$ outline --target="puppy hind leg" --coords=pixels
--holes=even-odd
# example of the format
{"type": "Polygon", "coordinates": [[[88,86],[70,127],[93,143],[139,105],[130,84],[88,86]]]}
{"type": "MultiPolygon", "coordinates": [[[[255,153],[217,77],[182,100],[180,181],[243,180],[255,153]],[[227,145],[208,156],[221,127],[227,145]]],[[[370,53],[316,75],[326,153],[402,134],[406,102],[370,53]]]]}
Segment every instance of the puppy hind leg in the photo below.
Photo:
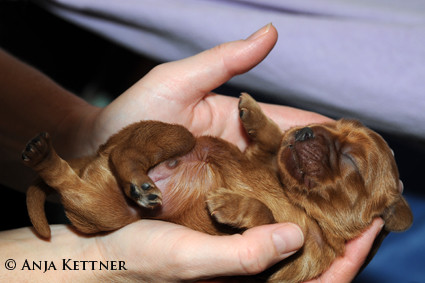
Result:
{"type": "Polygon", "coordinates": [[[62,183],[67,181],[73,177],[78,177],[67,162],[58,156],[52,145],[50,137],[48,133],[41,133],[29,142],[22,153],[22,157],[23,163],[34,170],[41,178],[48,185],[54,189],[60,189],[62,183]]]}
{"type": "Polygon", "coordinates": [[[160,190],[156,187],[154,183],[147,175],[148,170],[162,162],[188,153],[195,146],[195,138],[187,129],[182,126],[153,121],[137,123],[133,128],[128,128],[131,133],[127,133],[125,141],[118,144],[111,150],[110,157],[110,166],[123,190],[126,195],[142,207],[149,208],[154,208],[162,204],[162,196],[160,190]]]}
{"type": "MultiPolygon", "coordinates": [[[[57,191],[59,195],[67,216],[74,226],[80,231],[86,233],[95,233],[101,231],[109,231],[114,230],[134,221],[140,218],[130,210],[122,194],[119,190],[115,190],[116,184],[104,176],[101,178],[96,178],[96,170],[92,171],[86,179],[82,179],[73,169],[69,163],[59,157],[53,148],[48,134],[42,133],[29,142],[22,154],[23,162],[34,169],[45,183],[45,187],[32,186],[27,193],[27,200],[30,217],[33,215],[32,219],[34,227],[44,237],[50,237],[50,232],[45,215],[43,206],[45,198],[43,191],[47,186],[57,191]]],[[[91,163],[84,164],[82,159],[79,166],[85,167],[91,163]]],[[[87,159],[87,162],[93,162],[93,159],[87,159]]]]}
{"type": "Polygon", "coordinates": [[[154,166],[142,153],[142,149],[132,148],[128,148],[126,149],[115,149],[111,152],[110,159],[110,166],[126,196],[136,202],[139,206],[152,209],[162,204],[162,195],[160,190],[156,186],[152,180],[148,177],[147,173],[150,168],[154,166]]]}
{"type": "Polygon", "coordinates": [[[282,135],[281,131],[277,124],[267,117],[262,111],[259,105],[251,96],[244,92],[240,97],[239,106],[239,112],[241,121],[252,142],[245,152],[248,157],[258,159],[267,162],[274,157],[280,146],[282,135]]]}
{"type": "Polygon", "coordinates": [[[218,188],[209,192],[206,200],[208,209],[211,215],[220,223],[229,225],[238,228],[250,228],[261,225],[276,223],[276,222],[270,209],[263,203],[257,199],[237,194],[226,188],[218,188]]]}
{"type": "Polygon", "coordinates": [[[50,238],[50,229],[48,225],[44,210],[44,206],[46,195],[53,190],[57,191],[61,197],[62,203],[66,211],[72,211],[79,205],[75,204],[83,197],[86,192],[83,182],[66,161],[60,158],[52,146],[50,136],[46,133],[41,133],[31,140],[27,145],[22,153],[23,163],[35,170],[43,181],[36,185],[30,186],[27,192],[27,208],[32,223],[37,232],[42,236],[46,238],[50,238]],[[78,192],[78,197],[74,196],[78,192]],[[73,197],[69,197],[70,193],[73,197]]]}

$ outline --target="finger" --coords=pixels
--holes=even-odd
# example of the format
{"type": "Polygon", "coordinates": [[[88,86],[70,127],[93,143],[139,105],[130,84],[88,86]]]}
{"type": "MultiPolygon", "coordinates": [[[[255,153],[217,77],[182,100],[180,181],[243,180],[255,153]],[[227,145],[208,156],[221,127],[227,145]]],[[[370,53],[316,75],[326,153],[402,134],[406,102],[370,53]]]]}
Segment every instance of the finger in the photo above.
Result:
{"type": "MultiPolygon", "coordinates": [[[[119,129],[129,123],[138,121],[142,119],[152,119],[172,122],[169,113],[182,113],[189,110],[189,114],[209,92],[221,85],[235,75],[248,71],[264,59],[277,41],[277,31],[270,23],[252,35],[248,39],[225,43],[196,55],[182,60],[162,64],[156,67],[103,110],[99,119],[105,123],[99,127],[104,131],[104,125],[108,125],[108,128],[119,129]],[[164,104],[167,104],[167,111],[164,111],[164,104]]],[[[191,117],[186,117],[187,121],[178,121],[183,124],[190,124],[191,117]]],[[[113,133],[106,133],[107,137],[113,133]]]]}
{"type": "MultiPolygon", "coordinates": [[[[207,278],[224,276],[257,274],[258,273],[296,252],[303,244],[304,238],[300,228],[294,224],[288,223],[261,226],[250,229],[241,235],[223,236],[214,236],[204,235],[203,241],[193,242],[189,245],[191,249],[196,249],[196,252],[185,251],[188,257],[180,258],[182,264],[188,266],[179,277],[184,280],[196,278],[207,278]]],[[[185,247],[183,242],[181,247],[185,247]]]]}
{"type": "Polygon", "coordinates": [[[159,85],[164,91],[159,90],[165,95],[177,95],[176,92],[185,93],[187,103],[191,103],[197,99],[199,100],[212,90],[220,86],[234,76],[248,71],[262,61],[272,49],[277,40],[277,31],[270,23],[246,39],[224,43],[213,48],[200,53],[194,56],[181,60],[160,65],[152,70],[143,80],[150,84],[145,84],[144,87],[151,86],[153,90],[158,90],[159,85]],[[175,91],[170,93],[170,89],[175,91]]]}
{"type": "MultiPolygon", "coordinates": [[[[371,248],[376,237],[382,229],[384,221],[380,218],[379,218],[374,220],[371,226],[357,238],[347,243],[344,257],[336,259],[329,269],[320,277],[320,282],[351,282],[357,274],[364,262],[371,248]]],[[[317,281],[308,281],[312,283],[317,281]]]]}
{"type": "Polygon", "coordinates": [[[317,113],[294,108],[293,107],[261,103],[264,113],[279,125],[282,130],[286,130],[292,127],[297,126],[301,126],[314,123],[322,123],[334,121],[327,117],[317,113]]]}

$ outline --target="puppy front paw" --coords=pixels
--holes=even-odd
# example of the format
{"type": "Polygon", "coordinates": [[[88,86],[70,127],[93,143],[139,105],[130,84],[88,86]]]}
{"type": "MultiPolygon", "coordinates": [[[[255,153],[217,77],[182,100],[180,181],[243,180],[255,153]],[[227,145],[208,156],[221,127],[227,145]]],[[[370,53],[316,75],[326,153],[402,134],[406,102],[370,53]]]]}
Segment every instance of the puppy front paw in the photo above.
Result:
{"type": "Polygon", "coordinates": [[[149,181],[144,182],[139,182],[142,184],[138,185],[134,183],[130,183],[129,188],[127,195],[132,199],[139,205],[142,207],[152,209],[162,204],[162,195],[160,190],[155,186],[153,182],[149,181]]]}
{"type": "Polygon", "coordinates": [[[246,93],[242,93],[240,97],[238,108],[239,108],[239,115],[245,129],[248,134],[252,137],[256,136],[259,129],[263,127],[264,123],[267,119],[263,113],[259,105],[250,95],[246,93]]]}
{"type": "Polygon", "coordinates": [[[234,207],[233,202],[234,198],[239,198],[235,194],[228,192],[228,190],[224,188],[219,188],[215,190],[212,190],[208,193],[206,201],[208,209],[212,217],[213,217],[220,223],[231,225],[239,228],[239,221],[240,223],[239,215],[234,207]]]}
{"type": "Polygon", "coordinates": [[[250,228],[256,226],[273,223],[275,222],[273,215],[269,208],[260,201],[250,197],[240,195],[232,192],[228,189],[224,188],[218,188],[209,192],[206,200],[208,209],[212,217],[213,217],[220,223],[229,225],[238,228],[250,228]]]}
{"type": "Polygon", "coordinates": [[[34,167],[44,160],[48,155],[51,149],[51,143],[49,134],[45,132],[39,134],[31,140],[28,143],[23,151],[21,156],[24,163],[25,164],[30,167],[34,167]]]}

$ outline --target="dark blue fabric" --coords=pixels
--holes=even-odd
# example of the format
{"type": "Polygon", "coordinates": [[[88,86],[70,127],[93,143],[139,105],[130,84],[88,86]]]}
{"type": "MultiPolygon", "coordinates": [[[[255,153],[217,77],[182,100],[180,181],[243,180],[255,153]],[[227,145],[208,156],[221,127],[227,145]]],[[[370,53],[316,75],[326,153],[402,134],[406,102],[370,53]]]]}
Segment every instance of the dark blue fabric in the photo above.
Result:
{"type": "Polygon", "coordinates": [[[414,221],[412,226],[408,231],[401,233],[390,233],[384,241],[381,247],[373,259],[362,273],[358,276],[354,282],[359,283],[413,283],[421,283],[425,282],[425,197],[418,195],[406,194],[405,196],[411,207],[414,215],[414,221]]]}

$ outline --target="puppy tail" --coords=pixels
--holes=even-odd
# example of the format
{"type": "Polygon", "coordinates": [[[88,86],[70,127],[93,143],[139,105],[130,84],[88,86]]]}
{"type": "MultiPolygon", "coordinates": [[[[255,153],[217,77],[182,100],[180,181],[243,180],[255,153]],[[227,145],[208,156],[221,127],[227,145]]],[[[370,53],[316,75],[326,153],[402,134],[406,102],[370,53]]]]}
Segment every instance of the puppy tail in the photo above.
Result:
{"type": "Polygon", "coordinates": [[[47,185],[42,183],[38,183],[30,186],[27,191],[26,197],[26,201],[29,217],[35,229],[40,236],[44,238],[49,239],[51,235],[51,231],[46,217],[44,205],[45,204],[46,196],[51,193],[51,189],[47,185]]]}

